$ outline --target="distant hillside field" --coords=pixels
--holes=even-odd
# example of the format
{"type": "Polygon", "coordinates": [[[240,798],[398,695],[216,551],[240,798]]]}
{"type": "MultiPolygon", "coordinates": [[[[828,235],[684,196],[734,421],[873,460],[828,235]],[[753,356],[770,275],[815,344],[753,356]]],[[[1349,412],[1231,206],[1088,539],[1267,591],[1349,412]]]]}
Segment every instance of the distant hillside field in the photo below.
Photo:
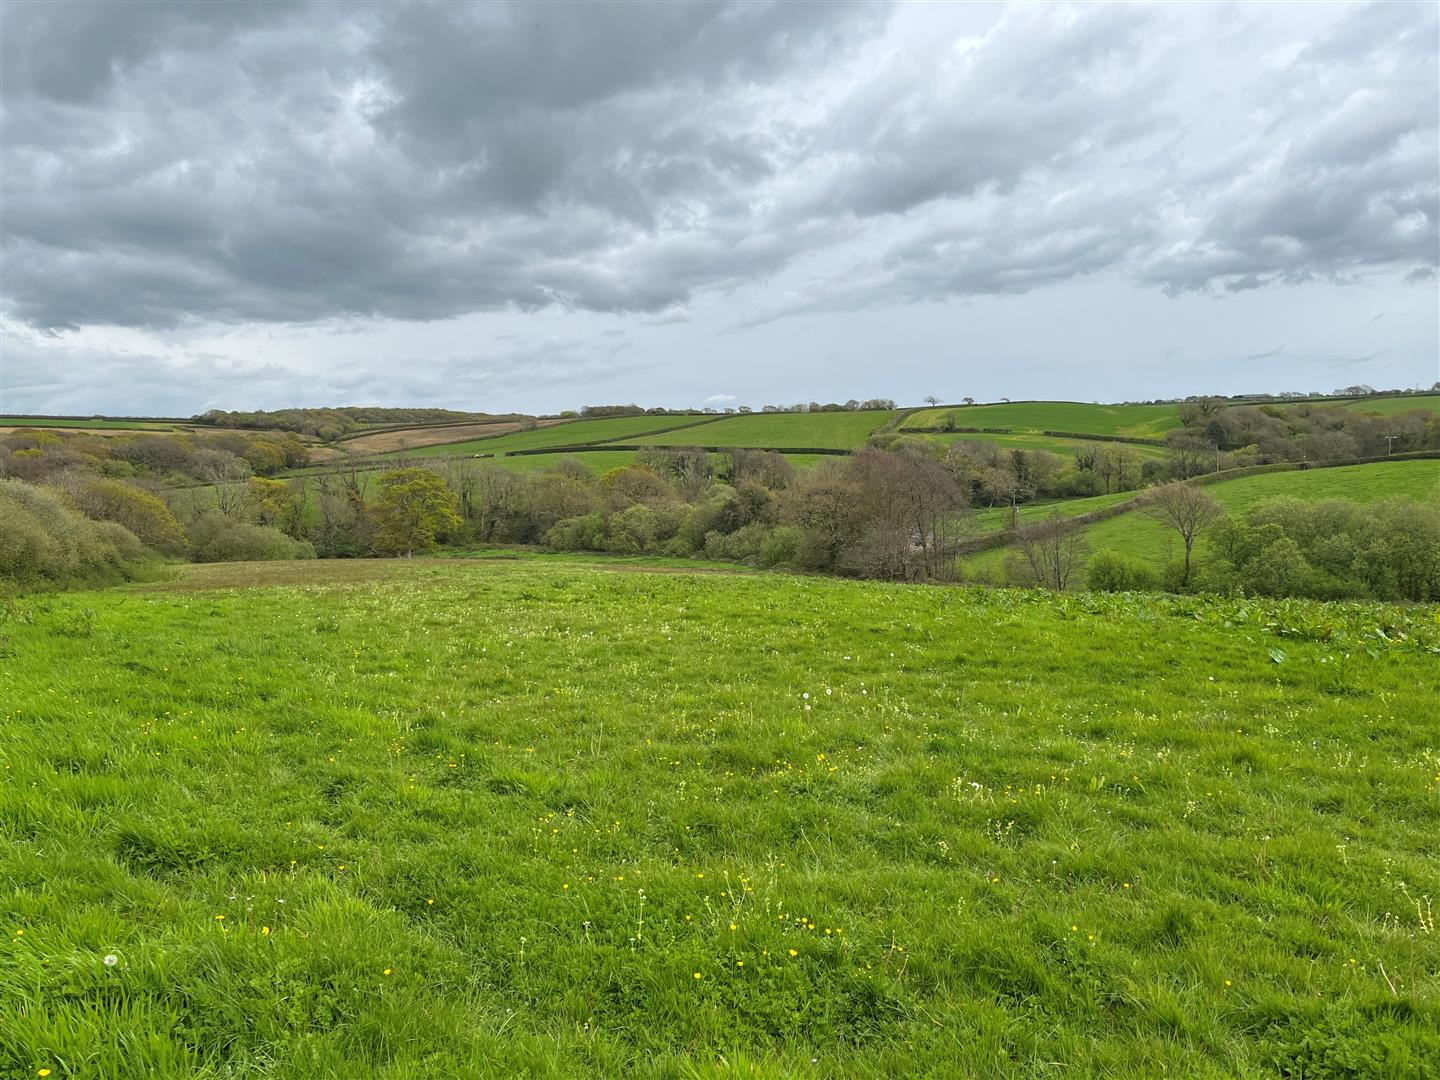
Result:
{"type": "MultiPolygon", "coordinates": [[[[523,425],[520,421],[421,426],[373,432],[346,439],[342,444],[346,450],[356,453],[375,453],[420,448],[429,446],[462,443],[471,440],[494,437],[520,431],[523,425]]],[[[536,425],[541,429],[566,422],[558,420],[539,420],[536,425]]]]}
{"type": "Polygon", "coordinates": [[[179,430],[182,425],[172,422],[97,418],[75,419],[52,419],[36,417],[8,417],[0,417],[0,430],[24,428],[45,428],[59,430],[135,430],[170,431],[179,430]]]}
{"type": "MultiPolygon", "coordinates": [[[[1202,489],[1221,503],[1229,514],[1242,513],[1260,501],[1283,497],[1311,500],[1338,498],[1367,502],[1398,495],[1419,498],[1440,498],[1440,460],[1423,459],[1260,474],[1207,485],[1202,489]]],[[[1090,525],[1084,533],[1093,551],[1112,550],[1157,563],[1178,555],[1180,549],[1177,534],[1137,510],[1090,525]]],[[[1066,516],[1083,514],[1123,500],[1110,495],[1034,507],[1029,520],[1042,517],[1054,508],[1066,516]]],[[[964,561],[969,571],[995,569],[1007,549],[1000,548],[980,553],[964,561]]],[[[1008,525],[1003,512],[986,511],[982,521],[1001,519],[997,529],[1008,525]]],[[[1197,549],[1203,554],[1205,543],[1203,536],[1197,549]]],[[[1128,492],[1124,497],[1135,497],[1138,492],[1128,492]]]]}
{"type": "Polygon", "coordinates": [[[752,414],[731,416],[691,432],[665,433],[629,441],[653,445],[703,445],[742,448],[789,448],[856,449],[864,445],[870,434],[894,418],[896,411],[873,411],[752,414]]]}
{"type": "Polygon", "coordinates": [[[1168,430],[1181,426],[1177,405],[1103,405],[1073,402],[1015,402],[1009,403],[963,406],[948,406],[922,410],[908,416],[901,424],[902,429],[943,426],[952,415],[957,427],[988,428],[1006,428],[1016,433],[1054,431],[1138,438],[1162,438],[1168,430]]]}
{"type": "MultiPolygon", "coordinates": [[[[575,420],[556,424],[552,426],[493,438],[432,446],[403,452],[404,456],[460,454],[495,454],[554,447],[592,445],[615,441],[640,441],[631,437],[664,429],[695,424],[710,419],[702,416],[650,416],[646,415],[575,420]]],[[[388,457],[401,456],[398,452],[384,455],[388,457]]]]}
{"type": "Polygon", "coordinates": [[[1440,414],[1440,394],[1428,394],[1426,395],[1400,395],[1388,397],[1367,398],[1343,403],[1344,407],[1366,412],[1390,415],[1420,410],[1440,414]]]}
{"type": "MultiPolygon", "coordinates": [[[[1020,435],[1002,435],[978,433],[940,433],[921,436],[928,439],[946,444],[970,441],[990,442],[1007,450],[1039,450],[1066,456],[1072,455],[1079,449],[1096,449],[1097,443],[1092,440],[1059,438],[1050,436],[1020,435]]],[[[1117,450],[1122,445],[1142,458],[1154,458],[1159,459],[1167,457],[1167,452],[1164,448],[1142,444],[1109,444],[1117,450]]]]}
{"type": "MultiPolygon", "coordinates": [[[[1334,498],[1367,502],[1398,495],[1420,498],[1440,497],[1440,460],[1413,460],[1263,474],[1209,485],[1203,488],[1232,514],[1241,513],[1260,501],[1288,497],[1313,501],[1334,498]]],[[[1090,526],[1085,533],[1094,550],[1111,549],[1144,558],[1159,560],[1172,555],[1172,539],[1179,545],[1176,535],[1142,513],[1134,511],[1090,526]]]]}

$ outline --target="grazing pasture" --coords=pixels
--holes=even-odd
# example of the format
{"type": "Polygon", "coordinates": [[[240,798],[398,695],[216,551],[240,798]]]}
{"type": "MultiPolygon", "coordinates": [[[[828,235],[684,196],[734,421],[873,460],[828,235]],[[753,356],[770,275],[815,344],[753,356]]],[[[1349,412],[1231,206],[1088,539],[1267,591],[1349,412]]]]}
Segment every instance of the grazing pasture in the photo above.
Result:
{"type": "Polygon", "coordinates": [[[921,410],[908,415],[901,425],[902,429],[944,426],[949,418],[959,427],[1008,429],[1014,433],[1054,431],[1136,438],[1163,438],[1168,430],[1181,426],[1178,406],[1171,404],[1156,405],[1134,404],[1103,405],[1077,402],[1039,401],[962,406],[947,406],[921,410]]]}
{"type": "Polygon", "coordinates": [[[761,574],[700,574],[592,561],[366,560],[187,568],[173,584],[25,599],[5,607],[0,633],[0,875],[0,1074],[122,1078],[164,1076],[1127,1077],[1426,1076],[1440,1069],[1440,937],[1436,936],[1440,771],[1432,709],[1440,689],[1440,628],[1426,608],[907,587],[761,574]]]}
{"type": "Polygon", "coordinates": [[[856,449],[864,445],[870,434],[893,419],[896,414],[892,409],[843,412],[785,413],[739,415],[725,418],[695,430],[656,434],[628,441],[653,445],[692,445],[697,443],[709,446],[781,449],[792,448],[856,449]]]}
{"type": "Polygon", "coordinates": [[[1365,398],[1343,403],[1347,408],[1384,415],[1392,415],[1419,410],[1431,412],[1440,412],[1440,394],[1426,394],[1422,395],[1401,395],[1386,397],[1365,398]]]}
{"type": "MultiPolygon", "coordinates": [[[[1093,440],[1060,438],[1056,437],[1028,435],[1005,435],[982,433],[941,433],[922,436],[946,444],[977,441],[990,442],[1006,450],[1036,450],[1049,452],[1068,457],[1083,449],[1093,450],[1097,448],[1097,442],[1093,440]]],[[[1142,444],[1099,443],[1100,448],[1118,449],[1122,446],[1133,452],[1140,458],[1164,459],[1169,455],[1163,448],[1142,444]]]]}

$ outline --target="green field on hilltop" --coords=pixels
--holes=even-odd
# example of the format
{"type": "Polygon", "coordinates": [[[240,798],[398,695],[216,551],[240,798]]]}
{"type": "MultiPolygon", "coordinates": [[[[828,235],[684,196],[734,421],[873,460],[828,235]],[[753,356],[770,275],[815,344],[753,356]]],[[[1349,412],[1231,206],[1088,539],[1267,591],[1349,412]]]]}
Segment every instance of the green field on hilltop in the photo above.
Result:
{"type": "Polygon", "coordinates": [[[376,455],[384,458],[465,454],[498,454],[521,450],[596,444],[624,439],[635,435],[699,422],[707,418],[699,416],[623,416],[574,421],[534,430],[455,443],[442,444],[376,455]]]}
{"type": "Polygon", "coordinates": [[[907,587],[771,574],[702,574],[562,560],[492,558],[191,566],[172,584],[24,599],[4,609],[1,712],[0,1075],[67,1077],[889,1077],[1422,1076],[1440,1067],[1440,949],[1432,907],[1439,894],[1440,764],[1429,714],[1440,688],[1437,624],[1426,608],[907,587]]]}
{"type": "Polygon", "coordinates": [[[1177,405],[1106,405],[1072,402],[1047,401],[1043,402],[1021,402],[924,409],[906,416],[901,429],[943,426],[951,416],[958,427],[1005,428],[1017,433],[1055,431],[1137,438],[1162,438],[1168,430],[1181,426],[1177,405]]]}
{"type": "Polygon", "coordinates": [[[32,427],[65,430],[79,429],[161,431],[181,430],[179,424],[163,421],[136,421],[100,418],[62,419],[31,417],[0,417],[0,427],[32,427]]]}
{"type": "Polygon", "coordinates": [[[864,445],[870,434],[894,418],[896,411],[873,410],[871,411],[753,414],[732,416],[695,430],[653,435],[632,440],[638,443],[654,445],[685,445],[695,443],[710,446],[783,449],[788,448],[856,449],[864,445]]]}
{"type": "Polygon", "coordinates": [[[1390,415],[1414,411],[1440,412],[1440,394],[1428,394],[1426,395],[1400,395],[1388,397],[1367,398],[1344,403],[1344,407],[1362,411],[1390,415]]]}

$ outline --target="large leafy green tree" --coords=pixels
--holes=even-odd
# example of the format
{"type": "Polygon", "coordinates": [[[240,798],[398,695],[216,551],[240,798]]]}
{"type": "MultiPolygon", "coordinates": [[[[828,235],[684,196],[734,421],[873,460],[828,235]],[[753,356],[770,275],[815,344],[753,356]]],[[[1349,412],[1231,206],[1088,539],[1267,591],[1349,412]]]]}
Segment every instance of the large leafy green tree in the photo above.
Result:
{"type": "Polygon", "coordinates": [[[442,476],[425,469],[409,468],[386,473],[380,480],[381,493],[377,509],[378,527],[375,544],[381,552],[407,556],[433,549],[440,534],[459,527],[462,523],[456,512],[456,497],[442,476]]]}

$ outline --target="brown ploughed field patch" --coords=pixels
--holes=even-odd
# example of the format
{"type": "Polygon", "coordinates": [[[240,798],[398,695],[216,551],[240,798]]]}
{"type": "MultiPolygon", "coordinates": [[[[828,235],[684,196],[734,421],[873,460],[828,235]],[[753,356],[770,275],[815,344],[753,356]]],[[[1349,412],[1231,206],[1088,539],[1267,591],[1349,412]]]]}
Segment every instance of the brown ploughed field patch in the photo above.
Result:
{"type": "MultiPolygon", "coordinates": [[[[467,441],[488,436],[508,434],[523,429],[520,422],[500,422],[437,426],[420,426],[368,434],[344,441],[344,446],[351,452],[376,453],[467,441]]],[[[538,427],[550,427],[565,420],[538,420],[538,427]]]]}

